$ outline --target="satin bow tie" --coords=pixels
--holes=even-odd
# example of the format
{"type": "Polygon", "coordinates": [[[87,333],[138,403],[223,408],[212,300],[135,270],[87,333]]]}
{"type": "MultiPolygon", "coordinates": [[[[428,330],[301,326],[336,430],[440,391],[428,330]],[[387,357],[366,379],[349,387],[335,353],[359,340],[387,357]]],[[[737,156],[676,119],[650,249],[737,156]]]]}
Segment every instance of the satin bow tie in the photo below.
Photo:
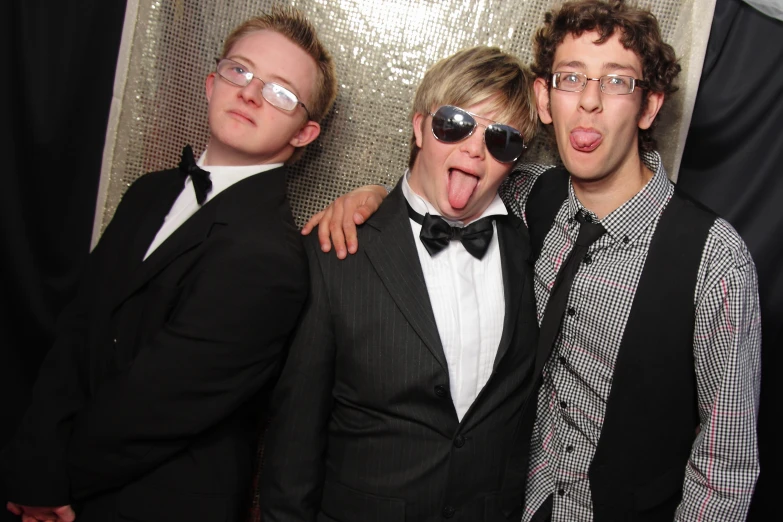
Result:
{"type": "Polygon", "coordinates": [[[198,204],[202,205],[206,199],[207,195],[210,191],[212,187],[212,183],[210,179],[210,173],[198,167],[195,161],[191,146],[187,145],[183,150],[179,169],[183,177],[190,176],[192,181],[198,204]]]}
{"type": "Polygon", "coordinates": [[[464,227],[455,227],[450,225],[441,217],[428,214],[422,216],[413,210],[408,203],[408,213],[410,218],[422,225],[419,237],[424,246],[431,256],[436,254],[448,246],[449,242],[453,239],[460,241],[468,252],[477,259],[482,259],[488,248],[494,232],[493,221],[497,216],[487,216],[475,221],[464,227]]]}

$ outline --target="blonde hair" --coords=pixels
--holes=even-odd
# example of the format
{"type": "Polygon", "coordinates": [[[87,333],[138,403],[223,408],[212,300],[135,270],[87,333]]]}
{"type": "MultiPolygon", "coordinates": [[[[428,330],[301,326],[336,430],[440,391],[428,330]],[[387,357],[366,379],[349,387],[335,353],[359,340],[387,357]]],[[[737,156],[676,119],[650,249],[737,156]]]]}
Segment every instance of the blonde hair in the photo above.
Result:
{"type": "MultiPolygon", "coordinates": [[[[261,30],[268,30],[276,32],[287,38],[306,52],[316,63],[318,72],[311,100],[306,104],[312,121],[320,122],[329,111],[334,103],[337,93],[337,82],[334,62],[330,53],[319,40],[316,30],[301,11],[292,7],[278,7],[273,8],[270,12],[249,19],[233,29],[224,41],[221,58],[225,58],[238,41],[248,35],[261,30]]],[[[295,161],[304,152],[303,148],[297,148],[288,163],[295,161]]]]}
{"type": "MultiPolygon", "coordinates": [[[[478,46],[462,50],[449,57],[442,59],[427,71],[416,92],[410,118],[418,113],[426,115],[443,105],[453,105],[465,108],[489,100],[486,111],[495,113],[498,122],[512,126],[519,130],[526,143],[530,142],[536,133],[538,122],[534,95],[532,87],[533,79],[532,75],[519,59],[494,47],[478,46]]],[[[411,140],[409,167],[413,166],[419,150],[414,135],[411,140]]]]}

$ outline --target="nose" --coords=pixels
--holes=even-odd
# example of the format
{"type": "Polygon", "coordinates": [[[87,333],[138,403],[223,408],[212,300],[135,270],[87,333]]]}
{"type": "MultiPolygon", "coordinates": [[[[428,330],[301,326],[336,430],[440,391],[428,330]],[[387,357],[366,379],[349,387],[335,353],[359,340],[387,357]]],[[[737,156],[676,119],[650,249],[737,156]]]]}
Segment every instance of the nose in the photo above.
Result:
{"type": "Polygon", "coordinates": [[[594,80],[588,80],[584,89],[580,94],[580,107],[587,112],[600,111],[602,107],[602,93],[600,89],[600,81],[594,80]]]}
{"type": "Polygon", "coordinates": [[[460,150],[468,154],[471,158],[484,159],[486,151],[484,140],[484,132],[485,128],[481,125],[478,124],[472,135],[463,140],[460,146],[460,150]]]}
{"type": "Polygon", "coordinates": [[[255,83],[256,78],[253,78],[248,84],[240,89],[238,95],[240,97],[246,102],[257,106],[261,104],[262,97],[261,90],[263,84],[255,83]]]}

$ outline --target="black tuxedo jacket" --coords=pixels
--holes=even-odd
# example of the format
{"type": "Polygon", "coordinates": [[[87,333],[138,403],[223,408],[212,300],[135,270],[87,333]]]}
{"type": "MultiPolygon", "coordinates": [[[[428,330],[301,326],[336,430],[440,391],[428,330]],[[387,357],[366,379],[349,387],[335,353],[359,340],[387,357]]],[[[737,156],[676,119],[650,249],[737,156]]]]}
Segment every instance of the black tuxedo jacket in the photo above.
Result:
{"type": "Polygon", "coordinates": [[[308,282],[306,257],[287,202],[285,169],[279,168],[246,178],[221,192],[186,221],[143,262],[143,257],[184,184],[177,169],[144,175],[128,189],[113,219],[91,256],[78,296],[62,316],[57,340],[39,373],[32,404],[15,438],[2,457],[3,474],[11,502],[34,506],[74,504],[79,521],[134,520],[238,520],[243,513],[250,488],[259,412],[255,404],[277,377],[282,353],[306,299],[308,282]]]}
{"type": "Polygon", "coordinates": [[[273,398],[273,420],[267,435],[260,501],[265,522],[292,521],[389,522],[441,520],[441,517],[472,522],[518,519],[525,485],[515,481],[526,473],[525,450],[519,462],[511,462],[511,449],[518,445],[529,446],[529,432],[535,407],[524,408],[534,384],[533,367],[537,331],[527,230],[519,219],[509,216],[497,219],[505,295],[505,322],[491,377],[460,423],[450,396],[448,368],[415,245],[402,191],[399,185],[359,231],[359,252],[345,260],[321,252],[315,237],[305,243],[310,263],[311,293],[273,398]],[[516,477],[512,485],[505,478],[516,477]]]}

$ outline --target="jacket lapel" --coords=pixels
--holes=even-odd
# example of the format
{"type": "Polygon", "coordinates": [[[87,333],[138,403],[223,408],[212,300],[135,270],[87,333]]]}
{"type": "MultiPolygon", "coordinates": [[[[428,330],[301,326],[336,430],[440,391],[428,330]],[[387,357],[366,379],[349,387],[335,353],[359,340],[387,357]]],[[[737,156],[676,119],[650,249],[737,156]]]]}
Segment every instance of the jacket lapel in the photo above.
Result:
{"type": "Polygon", "coordinates": [[[401,187],[399,183],[367,225],[376,232],[369,237],[364,247],[364,251],[377,272],[387,290],[407,320],[442,367],[447,371],[448,367],[442,345],[412,233],[401,187]]]}
{"type": "Polygon", "coordinates": [[[493,366],[494,371],[507,352],[515,333],[519,320],[519,310],[525,284],[525,266],[530,252],[529,241],[523,222],[518,218],[510,214],[497,220],[497,230],[500,252],[505,301],[505,312],[503,330],[493,366]]]}

